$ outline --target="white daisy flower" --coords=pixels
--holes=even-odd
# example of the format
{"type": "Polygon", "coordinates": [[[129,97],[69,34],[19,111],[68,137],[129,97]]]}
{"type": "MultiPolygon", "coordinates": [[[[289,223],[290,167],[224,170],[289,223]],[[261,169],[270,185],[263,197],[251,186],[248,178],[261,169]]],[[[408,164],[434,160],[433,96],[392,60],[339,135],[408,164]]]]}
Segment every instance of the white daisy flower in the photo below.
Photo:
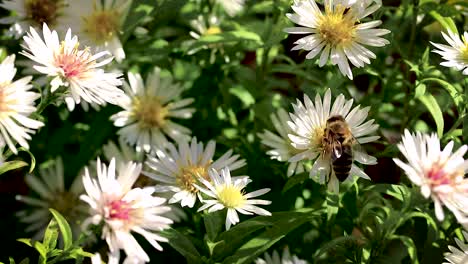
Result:
{"type": "Polygon", "coordinates": [[[123,31],[123,27],[131,2],[130,0],[106,0],[102,1],[90,0],[83,0],[79,1],[70,1],[70,5],[69,10],[74,10],[64,20],[64,24],[72,26],[72,31],[78,34],[84,45],[95,47],[97,51],[110,51],[115,58],[117,62],[121,62],[125,57],[125,53],[121,42],[119,36],[123,31]]]}
{"type": "Polygon", "coordinates": [[[412,134],[406,129],[402,141],[403,142],[398,144],[399,149],[408,161],[407,164],[398,159],[393,159],[398,166],[403,169],[408,177],[413,183],[421,188],[422,195],[426,198],[431,197],[434,202],[436,216],[439,221],[444,220],[444,214],[442,205],[445,205],[455,216],[460,223],[468,224],[468,180],[464,176],[468,169],[468,162],[463,157],[468,148],[465,144],[452,154],[454,143],[453,141],[449,142],[442,151],[439,139],[435,133],[431,135],[423,134],[419,132],[412,134]]]}
{"type": "MultiPolygon", "coordinates": [[[[468,263],[468,244],[466,244],[462,241],[455,237],[455,241],[459,248],[449,245],[448,247],[450,251],[444,254],[445,258],[448,262],[444,262],[443,264],[464,264],[468,263]]],[[[468,240],[468,234],[466,231],[462,231],[465,241],[466,243],[468,240]]]]}
{"type": "Polygon", "coordinates": [[[178,99],[184,88],[179,84],[173,83],[173,79],[169,76],[165,78],[160,78],[160,69],[156,67],[153,72],[149,74],[145,85],[140,74],[136,73],[128,73],[129,85],[124,82],[124,88],[126,91],[127,95],[121,98],[119,104],[124,110],[112,116],[111,119],[116,127],[122,127],[117,133],[125,138],[128,143],[136,147],[137,151],[143,150],[149,152],[151,148],[155,146],[162,147],[168,143],[167,136],[174,140],[190,140],[191,130],[174,122],[170,118],[179,118],[186,119],[190,118],[196,109],[186,107],[194,101],[194,98],[178,99]]]}
{"type": "Polygon", "coordinates": [[[75,235],[79,235],[80,231],[79,222],[85,217],[86,209],[84,205],[79,199],[80,194],[84,191],[80,176],[77,176],[69,188],[65,188],[64,177],[64,168],[62,159],[59,157],[54,160],[46,163],[41,166],[39,172],[39,177],[32,175],[27,175],[25,180],[30,189],[39,195],[37,198],[29,196],[17,195],[16,199],[31,206],[32,210],[27,209],[19,212],[17,215],[20,221],[29,225],[24,231],[35,232],[34,238],[41,238],[45,229],[52,218],[49,208],[53,208],[63,215],[68,220],[71,225],[75,235]]]}
{"type": "MultiPolygon", "coordinates": [[[[291,121],[289,117],[287,112],[281,107],[277,112],[270,115],[270,118],[278,134],[277,134],[265,129],[263,133],[259,133],[258,136],[260,137],[263,144],[272,148],[271,150],[267,151],[267,154],[271,156],[271,158],[282,162],[286,162],[293,156],[300,152],[291,145],[291,141],[288,137],[288,134],[292,133],[292,132],[287,123],[291,121]]],[[[290,162],[287,172],[287,176],[289,177],[296,173],[298,174],[304,172],[304,164],[299,161],[294,162],[290,162]]]]}
{"type": "Polygon", "coordinates": [[[116,99],[123,95],[123,91],[116,87],[121,85],[120,74],[104,72],[100,67],[107,64],[112,61],[113,57],[107,57],[110,53],[105,51],[92,55],[87,48],[80,50],[77,36],[72,36],[70,28],[67,32],[64,40],[60,41],[57,33],[55,30],[51,32],[46,24],[43,25],[43,40],[33,27],[24,38],[25,43],[24,46],[25,50],[20,53],[39,64],[34,66],[37,71],[55,78],[50,82],[52,93],[62,86],[69,88],[70,95],[77,105],[82,99],[90,103],[102,104],[106,102],[116,104],[116,99]],[[103,60],[99,61],[97,60],[105,56],[103,60]]]}
{"type": "Polygon", "coordinates": [[[146,262],[150,261],[149,257],[133,236],[132,231],[141,234],[155,249],[162,250],[158,242],[167,242],[167,239],[157,234],[158,231],[168,228],[173,221],[160,215],[167,212],[169,208],[161,205],[165,202],[165,199],[151,195],[156,191],[153,187],[137,188],[131,189],[141,172],[142,164],[138,163],[129,162],[126,167],[121,167],[116,176],[115,159],[112,159],[108,168],[97,159],[97,179],[91,178],[87,167],[83,178],[83,182],[87,195],[81,195],[80,198],[84,201],[89,204],[91,216],[83,223],[85,227],[91,223],[97,225],[102,222],[104,222],[102,237],[108,244],[111,254],[116,254],[122,248],[128,257],[135,258],[146,262]]]}
{"type": "Polygon", "coordinates": [[[319,67],[324,66],[330,57],[332,65],[338,65],[340,71],[350,79],[354,79],[352,73],[348,60],[356,67],[363,67],[367,64],[370,64],[370,59],[375,59],[377,56],[363,45],[381,47],[389,44],[389,41],[380,37],[391,32],[385,29],[376,29],[382,22],[379,20],[362,23],[361,20],[379,9],[380,5],[370,0],[362,1],[340,0],[324,0],[324,12],[321,11],[314,0],[294,0],[294,4],[292,8],[295,12],[295,14],[290,13],[286,14],[289,19],[301,27],[296,27],[286,28],[285,32],[292,34],[311,34],[296,41],[293,50],[298,50],[302,49],[308,51],[305,59],[312,59],[321,53],[319,60],[319,67]]]}
{"type": "Polygon", "coordinates": [[[232,17],[241,12],[244,7],[245,3],[245,0],[217,0],[217,3],[221,5],[227,14],[232,17]]]}
{"type": "Polygon", "coordinates": [[[307,261],[300,259],[296,256],[295,255],[291,256],[290,252],[288,247],[285,247],[281,258],[279,254],[275,249],[271,255],[266,252],[265,251],[264,258],[264,259],[259,258],[255,260],[255,264],[307,264],[307,261]]]}
{"type": "Polygon", "coordinates": [[[13,79],[17,71],[14,64],[15,59],[15,55],[10,55],[3,60],[0,64],[0,144],[2,147],[6,143],[13,153],[17,154],[17,149],[14,141],[18,142],[20,146],[29,149],[29,145],[27,141],[31,139],[31,134],[35,134],[35,129],[42,127],[44,123],[27,117],[36,111],[34,101],[41,95],[29,90],[33,87],[30,83],[32,76],[27,76],[15,81],[13,79]]]}
{"type": "Polygon", "coordinates": [[[200,15],[195,19],[190,21],[190,24],[195,31],[190,31],[189,34],[195,39],[200,39],[202,36],[207,35],[213,35],[218,34],[222,32],[220,25],[221,22],[218,17],[212,15],[207,18],[201,15],[200,15]]]}
{"type": "Polygon", "coordinates": [[[208,171],[212,169],[220,170],[222,168],[227,167],[231,170],[235,170],[242,167],[246,164],[244,159],[238,160],[239,155],[232,155],[232,150],[228,151],[215,161],[213,159],[215,151],[215,141],[209,141],[205,149],[202,142],[197,142],[197,138],[192,138],[190,144],[184,141],[178,143],[178,149],[172,144],[167,145],[167,150],[156,150],[155,156],[148,155],[148,160],[146,163],[152,170],[152,172],[144,172],[144,174],[162,183],[158,187],[158,191],[174,193],[169,203],[180,203],[182,207],[186,206],[193,207],[196,201],[198,190],[194,185],[202,178],[209,180],[208,171]]]}
{"type": "MultiPolygon", "coordinates": [[[[125,142],[123,138],[119,138],[118,145],[111,141],[104,145],[102,149],[104,155],[107,160],[110,161],[115,157],[117,167],[124,166],[130,161],[143,162],[145,158],[144,152],[136,152],[135,149],[130,146],[125,142]]],[[[163,214],[163,216],[167,217],[176,222],[180,222],[188,218],[186,214],[179,206],[177,206],[170,204],[166,207],[170,207],[170,211],[163,214]]],[[[155,186],[155,181],[151,178],[140,175],[134,185],[134,186],[143,188],[149,186],[155,186]]],[[[162,193],[161,197],[166,199],[170,199],[171,197],[162,193]]]]}
{"type": "Polygon", "coordinates": [[[221,173],[214,169],[209,169],[209,181],[203,178],[199,178],[199,182],[203,183],[204,187],[194,184],[196,188],[214,200],[208,200],[204,199],[201,201],[205,204],[197,210],[200,211],[207,209],[209,213],[227,208],[227,213],[225,225],[227,230],[229,230],[231,226],[239,222],[238,212],[246,215],[259,214],[257,215],[271,216],[270,212],[255,205],[267,205],[271,203],[271,201],[256,199],[249,199],[260,196],[270,191],[270,189],[266,188],[245,194],[244,188],[252,181],[247,177],[243,177],[231,178],[230,169],[227,167],[221,170],[221,173]]]}
{"type": "Polygon", "coordinates": [[[0,24],[12,24],[8,32],[17,38],[21,37],[31,26],[39,30],[42,26],[44,22],[53,28],[63,23],[59,19],[63,16],[63,11],[66,4],[64,0],[4,0],[0,5],[3,8],[11,11],[14,15],[0,19],[0,24]]]}
{"type": "Polygon", "coordinates": [[[457,34],[448,30],[447,34],[443,32],[442,33],[443,38],[447,41],[449,45],[435,43],[431,42],[438,50],[433,50],[433,52],[440,54],[445,61],[439,64],[443,66],[454,68],[460,71],[465,75],[468,75],[468,32],[465,31],[461,37],[457,34]]]}
{"type": "MultiPolygon", "coordinates": [[[[351,110],[353,99],[346,100],[342,93],[337,97],[332,106],[331,101],[331,92],[328,88],[323,99],[317,93],[314,104],[307,95],[304,95],[304,105],[299,99],[295,105],[293,103],[294,113],[290,115],[292,121],[288,122],[291,132],[288,136],[291,141],[291,145],[299,151],[299,153],[290,158],[288,162],[296,162],[307,159],[315,161],[310,171],[310,175],[314,180],[317,175],[320,183],[324,183],[327,176],[330,175],[329,180],[329,188],[337,193],[338,189],[338,181],[332,167],[332,161],[331,154],[327,149],[325,129],[327,125],[327,120],[331,117],[342,117],[350,131],[356,141],[353,145],[368,143],[377,140],[380,136],[369,136],[369,134],[374,133],[378,128],[373,119],[364,123],[367,117],[370,107],[361,108],[359,104],[351,110]]],[[[377,163],[376,158],[368,155],[359,149],[355,149],[352,156],[353,162],[350,170],[349,177],[356,175],[366,179],[370,179],[368,175],[353,163],[356,161],[362,164],[372,165],[377,163]]]]}

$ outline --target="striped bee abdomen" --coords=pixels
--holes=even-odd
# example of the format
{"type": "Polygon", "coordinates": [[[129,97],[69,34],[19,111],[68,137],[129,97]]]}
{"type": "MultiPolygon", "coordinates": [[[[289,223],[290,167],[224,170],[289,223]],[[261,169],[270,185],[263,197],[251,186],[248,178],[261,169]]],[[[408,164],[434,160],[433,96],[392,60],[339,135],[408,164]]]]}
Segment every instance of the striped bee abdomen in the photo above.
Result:
{"type": "Polygon", "coordinates": [[[334,160],[332,164],[333,170],[337,178],[340,182],[344,181],[348,176],[351,169],[353,159],[352,154],[351,146],[343,146],[343,151],[341,156],[335,160],[334,160]]]}

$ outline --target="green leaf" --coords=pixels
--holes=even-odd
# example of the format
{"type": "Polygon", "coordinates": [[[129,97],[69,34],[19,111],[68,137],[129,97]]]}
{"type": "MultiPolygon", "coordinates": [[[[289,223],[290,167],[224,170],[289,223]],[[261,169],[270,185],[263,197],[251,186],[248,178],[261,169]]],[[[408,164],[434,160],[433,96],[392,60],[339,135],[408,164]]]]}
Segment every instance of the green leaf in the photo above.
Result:
{"type": "Polygon", "coordinates": [[[33,247],[32,244],[32,240],[29,238],[19,238],[21,239],[17,239],[17,241],[25,244],[31,247],[33,247]]]}
{"type": "Polygon", "coordinates": [[[201,257],[199,253],[191,241],[183,234],[174,229],[167,229],[162,232],[162,235],[169,239],[168,243],[172,247],[185,257],[188,263],[201,263],[201,257]]]}
{"type": "Polygon", "coordinates": [[[11,161],[5,162],[0,166],[0,175],[11,170],[14,170],[23,167],[28,166],[27,162],[16,160],[15,161],[11,161]]]}
{"type": "Polygon", "coordinates": [[[215,261],[224,259],[223,263],[250,263],[259,255],[265,251],[279,240],[298,227],[314,218],[318,216],[310,209],[299,212],[298,211],[282,212],[276,212],[269,216],[259,216],[241,223],[220,235],[220,239],[225,241],[215,248],[213,257],[215,261]]]}
{"type": "Polygon", "coordinates": [[[453,20],[453,19],[449,17],[445,17],[435,11],[432,11],[428,13],[435,19],[447,30],[449,30],[458,35],[458,31],[456,25],[453,20]]]}
{"type": "Polygon", "coordinates": [[[249,91],[242,86],[238,85],[239,86],[235,86],[229,89],[229,92],[241,100],[245,107],[249,107],[249,106],[254,104],[255,103],[255,99],[249,91]]]}
{"type": "Polygon", "coordinates": [[[156,10],[155,6],[158,1],[142,0],[133,0],[123,26],[123,34],[121,37],[123,44],[127,40],[136,27],[145,19],[152,16],[156,10]]]}
{"type": "Polygon", "coordinates": [[[47,259],[47,253],[48,251],[45,245],[38,241],[36,241],[35,243],[34,241],[33,247],[37,250],[41,257],[45,260],[47,259]]]}
{"type": "Polygon", "coordinates": [[[425,94],[427,95],[421,96],[418,98],[426,107],[431,114],[436,124],[437,128],[437,133],[440,139],[442,137],[444,128],[444,121],[443,117],[442,112],[434,96],[430,94],[425,94]]]}
{"type": "Polygon", "coordinates": [[[225,217],[225,212],[224,210],[220,210],[215,212],[209,213],[203,216],[205,228],[207,233],[207,237],[209,241],[214,241],[219,233],[221,232],[224,227],[225,217]]]}
{"type": "Polygon", "coordinates": [[[90,259],[93,255],[94,254],[85,251],[81,248],[74,248],[69,254],[70,258],[76,259],[80,259],[84,257],[89,257],[90,259]]]}
{"type": "Polygon", "coordinates": [[[64,217],[57,211],[55,209],[49,208],[50,211],[56,220],[59,227],[64,244],[64,250],[65,250],[69,249],[72,245],[73,242],[72,233],[70,226],[64,217]]]}
{"type": "Polygon", "coordinates": [[[19,264],[29,264],[30,260],[29,262],[29,258],[26,258],[22,260],[19,264]]]}
{"type": "Polygon", "coordinates": [[[36,161],[34,155],[29,150],[22,147],[18,149],[20,150],[18,151],[22,151],[28,153],[31,159],[29,173],[32,173],[34,170],[36,163],[36,161]]]}
{"type": "Polygon", "coordinates": [[[327,211],[327,220],[329,221],[333,218],[335,217],[338,212],[339,208],[340,200],[339,194],[335,193],[331,191],[327,191],[326,201],[327,211]]]}
{"type": "Polygon", "coordinates": [[[53,218],[49,223],[45,231],[43,242],[43,243],[49,251],[50,250],[55,249],[57,244],[58,236],[58,225],[57,223],[53,218]]]}
{"type": "Polygon", "coordinates": [[[286,192],[293,187],[299,184],[301,184],[309,178],[309,174],[307,173],[301,173],[292,176],[288,178],[288,180],[284,186],[282,190],[282,194],[286,192]]]}
{"type": "Polygon", "coordinates": [[[426,91],[426,85],[422,83],[418,84],[415,89],[415,93],[414,97],[417,98],[418,98],[424,95],[426,91]]]}
{"type": "Polygon", "coordinates": [[[456,88],[455,86],[444,80],[436,78],[425,78],[420,81],[420,83],[431,82],[435,82],[441,85],[449,94],[453,100],[455,105],[458,107],[462,105],[463,101],[462,91],[456,88]]]}
{"type": "Polygon", "coordinates": [[[403,242],[403,243],[406,247],[411,260],[411,263],[415,264],[419,264],[419,262],[417,256],[416,245],[415,245],[413,240],[410,237],[402,235],[393,235],[391,239],[397,239],[403,242]]]}

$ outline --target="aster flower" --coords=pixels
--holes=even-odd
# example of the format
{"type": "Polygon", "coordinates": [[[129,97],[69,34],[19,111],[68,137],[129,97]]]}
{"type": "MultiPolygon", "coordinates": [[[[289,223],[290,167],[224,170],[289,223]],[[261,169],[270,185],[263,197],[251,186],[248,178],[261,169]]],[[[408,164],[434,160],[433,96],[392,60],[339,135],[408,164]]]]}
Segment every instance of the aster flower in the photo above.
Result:
{"type": "Polygon", "coordinates": [[[271,203],[271,201],[256,199],[251,199],[262,195],[271,190],[266,188],[245,194],[244,188],[252,181],[247,177],[239,177],[235,179],[231,178],[230,170],[227,166],[219,173],[214,169],[209,169],[209,180],[200,177],[199,181],[204,185],[203,187],[196,184],[194,184],[196,188],[214,200],[209,200],[203,199],[202,201],[204,205],[197,210],[200,211],[208,209],[208,212],[213,212],[227,208],[227,213],[225,225],[227,230],[229,230],[231,225],[234,225],[239,222],[238,212],[246,215],[259,214],[257,215],[271,216],[270,212],[255,205],[267,205],[271,203]]]}
{"type": "Polygon", "coordinates": [[[53,27],[61,24],[60,18],[63,16],[63,12],[66,5],[64,0],[4,0],[0,5],[3,8],[10,11],[15,15],[0,19],[0,24],[12,24],[9,31],[13,35],[18,38],[24,34],[31,26],[37,29],[41,29],[43,22],[53,27]]]}
{"type": "Polygon", "coordinates": [[[398,144],[399,149],[408,161],[408,163],[404,163],[399,159],[393,159],[398,166],[403,169],[408,177],[413,183],[421,188],[422,195],[426,198],[431,197],[434,202],[436,216],[439,221],[444,220],[444,214],[442,205],[445,205],[455,216],[460,223],[468,223],[468,183],[468,179],[463,177],[468,169],[468,161],[465,161],[463,157],[468,148],[466,145],[461,146],[458,150],[453,153],[454,141],[449,142],[442,151],[441,149],[440,142],[436,134],[427,135],[419,132],[412,134],[406,129],[402,141],[403,142],[398,144]]]}
{"type": "MultiPolygon", "coordinates": [[[[323,101],[317,93],[314,104],[307,95],[304,95],[304,105],[299,99],[295,105],[293,103],[294,113],[290,114],[291,120],[288,124],[292,132],[288,135],[292,145],[299,153],[290,158],[288,162],[296,162],[307,159],[315,161],[310,171],[310,176],[314,179],[317,175],[320,183],[324,183],[327,175],[330,175],[329,180],[329,188],[334,191],[338,191],[338,182],[335,173],[332,168],[332,163],[331,154],[327,152],[324,142],[326,123],[329,118],[335,116],[342,116],[356,141],[361,144],[368,143],[377,140],[380,136],[368,136],[378,129],[378,125],[374,123],[373,119],[364,123],[367,117],[370,107],[361,108],[359,104],[351,110],[353,99],[346,100],[342,93],[337,97],[332,106],[331,101],[331,92],[328,88],[323,99],[323,101]]],[[[353,150],[353,163],[350,172],[350,176],[356,175],[366,179],[371,179],[361,169],[354,164],[354,161],[368,165],[372,165],[377,163],[375,157],[369,156],[360,149],[353,150]]]]}
{"type": "Polygon", "coordinates": [[[145,163],[153,170],[149,172],[144,172],[144,174],[162,183],[157,186],[159,191],[172,193],[173,195],[168,203],[179,203],[183,206],[193,207],[196,201],[198,190],[194,185],[202,178],[209,180],[208,171],[212,169],[220,170],[221,168],[228,167],[231,171],[242,167],[246,164],[244,159],[238,160],[239,155],[232,155],[232,150],[228,151],[215,161],[213,159],[215,151],[215,141],[209,141],[205,148],[201,142],[197,142],[197,138],[192,138],[190,144],[184,141],[178,143],[178,149],[172,144],[167,145],[167,150],[156,150],[155,156],[148,155],[148,161],[145,163]]]}
{"type": "Polygon", "coordinates": [[[217,0],[217,3],[221,5],[228,15],[232,17],[241,12],[244,7],[245,3],[245,0],[217,0]]]}
{"type": "Polygon", "coordinates": [[[449,45],[435,43],[431,42],[431,44],[438,48],[437,50],[433,50],[433,52],[440,54],[445,61],[439,64],[443,66],[454,68],[460,71],[465,75],[468,75],[468,32],[465,31],[461,37],[456,33],[449,31],[447,34],[443,32],[442,33],[443,38],[447,41],[449,45]]]}
{"type": "Polygon", "coordinates": [[[361,20],[376,11],[380,5],[368,0],[364,1],[328,0],[324,0],[324,12],[321,11],[314,0],[302,1],[304,0],[294,0],[294,4],[292,7],[296,14],[288,13],[287,17],[301,27],[296,27],[286,28],[285,32],[292,34],[311,34],[296,41],[293,50],[298,50],[302,49],[308,51],[305,59],[314,59],[319,53],[319,67],[324,66],[330,57],[332,65],[338,65],[340,71],[350,79],[354,79],[352,73],[348,60],[356,67],[363,67],[367,64],[370,64],[370,59],[375,59],[377,56],[363,45],[381,47],[389,44],[389,41],[380,37],[389,33],[389,30],[375,28],[383,22],[379,20],[366,22],[362,23],[361,20]]]}
{"type": "Polygon", "coordinates": [[[64,24],[71,26],[73,31],[79,35],[82,42],[86,45],[94,47],[98,51],[111,51],[117,62],[121,62],[125,57],[125,53],[120,40],[119,36],[123,31],[123,25],[127,15],[131,2],[130,0],[106,0],[102,1],[90,0],[82,0],[80,1],[70,1],[70,5],[69,9],[75,11],[70,13],[64,20],[64,24]]]}
{"type": "Polygon", "coordinates": [[[59,87],[63,86],[68,88],[71,96],[77,105],[82,99],[90,103],[103,104],[106,102],[115,104],[117,98],[123,95],[123,91],[116,87],[121,85],[120,74],[104,72],[105,71],[99,68],[111,62],[112,57],[108,57],[110,53],[105,51],[92,55],[88,48],[80,50],[77,36],[72,36],[70,28],[67,32],[64,40],[60,41],[57,33],[55,30],[51,32],[46,24],[43,25],[43,39],[39,35],[34,28],[30,28],[30,32],[24,38],[25,43],[24,46],[25,50],[20,53],[39,64],[34,66],[37,71],[53,78],[51,82],[51,92],[56,91],[59,87]],[[104,57],[103,61],[97,61],[104,57]]]}
{"type": "Polygon", "coordinates": [[[92,179],[87,168],[83,177],[83,184],[87,193],[88,194],[79,196],[82,200],[89,204],[91,216],[83,222],[85,227],[91,223],[96,225],[104,221],[102,238],[105,239],[109,247],[111,256],[118,254],[119,250],[123,249],[128,257],[137,259],[146,262],[150,261],[149,257],[133,236],[132,231],[141,234],[155,249],[162,250],[158,242],[166,242],[168,240],[155,232],[168,228],[173,221],[160,215],[161,214],[167,212],[169,208],[161,205],[165,202],[165,199],[151,195],[156,191],[153,187],[137,188],[132,188],[141,171],[142,165],[139,163],[128,162],[126,167],[121,167],[116,173],[115,163],[115,159],[112,159],[108,167],[97,159],[97,179],[92,179]]]}
{"type": "Polygon", "coordinates": [[[280,256],[276,250],[275,249],[271,255],[270,255],[266,252],[265,251],[264,258],[264,259],[259,258],[255,260],[255,264],[305,264],[308,262],[300,259],[296,256],[291,256],[290,252],[288,247],[284,247],[283,253],[281,257],[280,256]]]}
{"type": "MultiPolygon", "coordinates": [[[[143,152],[137,152],[125,142],[123,138],[119,138],[118,145],[111,141],[104,145],[102,149],[105,158],[109,161],[115,158],[118,169],[120,166],[126,166],[127,163],[131,161],[143,162],[145,157],[143,152]]],[[[171,210],[162,215],[176,222],[180,222],[188,217],[186,214],[180,207],[170,204],[166,206],[171,210]]],[[[155,186],[155,181],[151,178],[141,175],[140,175],[134,185],[134,186],[143,188],[144,187],[151,186],[155,186]]],[[[172,198],[164,193],[161,193],[160,197],[167,199],[172,198]]]]}
{"type": "Polygon", "coordinates": [[[35,133],[35,129],[42,127],[44,123],[27,117],[36,110],[34,102],[40,95],[29,90],[33,87],[30,83],[32,76],[27,76],[15,81],[13,79],[16,73],[16,69],[14,65],[15,55],[10,55],[3,60],[0,64],[0,144],[2,147],[6,143],[13,153],[17,153],[14,140],[21,146],[29,150],[29,145],[26,141],[31,139],[31,134],[35,133]]]}
{"type": "Polygon", "coordinates": [[[126,90],[127,96],[121,98],[119,104],[124,110],[112,116],[111,119],[116,127],[123,127],[117,132],[131,145],[136,146],[137,151],[145,150],[148,153],[153,146],[163,146],[168,143],[167,136],[174,140],[189,140],[191,131],[187,128],[176,123],[172,122],[171,118],[181,118],[186,119],[191,117],[195,110],[194,108],[186,108],[194,101],[192,98],[178,99],[184,88],[180,85],[173,82],[172,77],[160,78],[160,68],[155,68],[153,72],[149,74],[145,85],[140,74],[136,73],[128,73],[129,85],[125,83],[123,88],[126,90]]]}
{"type": "MultiPolygon", "coordinates": [[[[190,31],[190,35],[196,40],[201,40],[205,37],[208,37],[212,35],[216,35],[222,33],[222,30],[220,26],[221,20],[217,17],[213,15],[206,17],[200,15],[195,19],[190,21],[191,27],[196,31],[190,31]]],[[[195,54],[197,52],[204,49],[210,49],[210,58],[209,62],[214,63],[216,59],[216,54],[219,52],[223,57],[226,63],[230,61],[230,58],[224,54],[224,50],[221,43],[214,43],[201,46],[197,45],[195,48],[190,48],[187,53],[189,55],[195,54]]],[[[197,44],[193,41],[188,43],[197,44]]]]}
{"type": "Polygon", "coordinates": [[[32,175],[27,175],[25,179],[26,183],[34,192],[38,194],[38,197],[30,197],[17,194],[16,199],[32,207],[32,210],[27,209],[19,212],[17,215],[21,222],[29,224],[25,231],[30,232],[36,232],[34,238],[40,238],[48,224],[52,218],[49,208],[52,208],[56,210],[69,220],[75,235],[78,235],[80,231],[79,222],[85,217],[86,209],[79,199],[79,195],[84,191],[80,177],[77,176],[69,188],[65,188],[64,177],[64,166],[61,158],[57,157],[55,160],[47,162],[40,167],[39,173],[39,177],[32,175]]]}
{"type": "MultiPolygon", "coordinates": [[[[455,237],[455,241],[459,248],[449,245],[448,247],[450,251],[445,253],[445,259],[449,262],[445,262],[442,264],[464,264],[468,263],[468,244],[466,244],[462,241],[455,237]]],[[[468,241],[468,234],[466,231],[462,231],[465,241],[465,242],[468,241]]]]}
{"type": "MultiPolygon", "coordinates": [[[[291,145],[291,141],[288,137],[288,134],[292,133],[292,132],[287,123],[291,121],[289,117],[287,112],[281,107],[277,112],[270,115],[270,118],[278,134],[272,132],[268,130],[264,130],[264,132],[258,134],[263,144],[272,148],[271,150],[267,151],[267,154],[271,156],[271,158],[283,162],[287,161],[292,157],[300,152],[291,145]]],[[[287,176],[289,177],[296,173],[300,173],[304,172],[304,166],[302,162],[298,161],[294,162],[290,162],[287,172],[287,176]]]]}

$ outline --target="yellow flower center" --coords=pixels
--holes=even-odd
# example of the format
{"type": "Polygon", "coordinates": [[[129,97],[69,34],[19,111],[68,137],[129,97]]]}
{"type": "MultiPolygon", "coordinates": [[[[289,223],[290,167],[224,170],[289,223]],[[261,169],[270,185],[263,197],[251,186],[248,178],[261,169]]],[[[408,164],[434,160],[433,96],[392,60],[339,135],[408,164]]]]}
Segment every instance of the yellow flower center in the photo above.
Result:
{"type": "Polygon", "coordinates": [[[200,178],[206,179],[204,180],[210,181],[210,179],[208,173],[208,167],[210,163],[209,163],[204,166],[200,165],[190,165],[182,168],[176,178],[176,182],[179,187],[192,193],[198,193],[198,189],[192,184],[200,182],[197,180],[200,178]]]}
{"type": "Polygon", "coordinates": [[[218,34],[222,32],[220,27],[214,26],[212,26],[208,28],[203,34],[204,35],[213,35],[218,34]]]}
{"type": "Polygon", "coordinates": [[[468,61],[468,40],[464,37],[466,36],[462,35],[462,40],[464,45],[461,49],[460,51],[461,51],[462,56],[464,60],[468,61]]]}
{"type": "Polygon", "coordinates": [[[38,26],[42,27],[42,23],[46,23],[49,27],[55,25],[58,15],[58,11],[59,7],[63,6],[62,1],[52,0],[26,0],[24,3],[25,10],[27,19],[33,22],[38,26]]]}
{"type": "Polygon", "coordinates": [[[12,106],[17,105],[17,100],[18,102],[17,96],[12,96],[8,97],[8,93],[11,94],[11,92],[8,92],[4,90],[12,83],[8,82],[3,82],[5,83],[0,83],[0,117],[3,118],[7,117],[17,112],[12,108],[12,106]]]}
{"type": "Polygon", "coordinates": [[[356,29],[355,25],[356,19],[350,14],[350,10],[339,5],[333,10],[328,6],[325,9],[325,14],[320,15],[317,29],[323,40],[329,45],[333,46],[342,45],[346,45],[352,42],[354,38],[356,29]]]}
{"type": "Polygon", "coordinates": [[[139,125],[142,129],[160,128],[165,125],[167,114],[168,116],[169,111],[166,107],[162,105],[159,98],[155,96],[144,96],[133,99],[133,114],[139,125]]]}
{"type": "Polygon", "coordinates": [[[68,219],[79,219],[80,213],[80,207],[76,205],[80,204],[79,196],[72,192],[66,191],[62,191],[58,192],[55,192],[53,199],[48,199],[49,207],[53,208],[59,212],[68,219]]]}
{"type": "Polygon", "coordinates": [[[84,30],[88,35],[93,42],[97,44],[102,44],[110,40],[118,33],[120,28],[119,23],[120,15],[118,11],[114,9],[109,10],[95,10],[91,15],[82,18],[84,25],[84,30]]]}
{"type": "Polygon", "coordinates": [[[230,208],[236,208],[241,206],[244,205],[246,200],[241,189],[235,186],[231,185],[222,185],[217,187],[218,198],[225,207],[230,208]]]}
{"type": "Polygon", "coordinates": [[[314,131],[312,140],[311,141],[314,148],[318,149],[322,149],[323,147],[323,142],[325,135],[325,126],[321,127],[316,127],[314,131]]]}

